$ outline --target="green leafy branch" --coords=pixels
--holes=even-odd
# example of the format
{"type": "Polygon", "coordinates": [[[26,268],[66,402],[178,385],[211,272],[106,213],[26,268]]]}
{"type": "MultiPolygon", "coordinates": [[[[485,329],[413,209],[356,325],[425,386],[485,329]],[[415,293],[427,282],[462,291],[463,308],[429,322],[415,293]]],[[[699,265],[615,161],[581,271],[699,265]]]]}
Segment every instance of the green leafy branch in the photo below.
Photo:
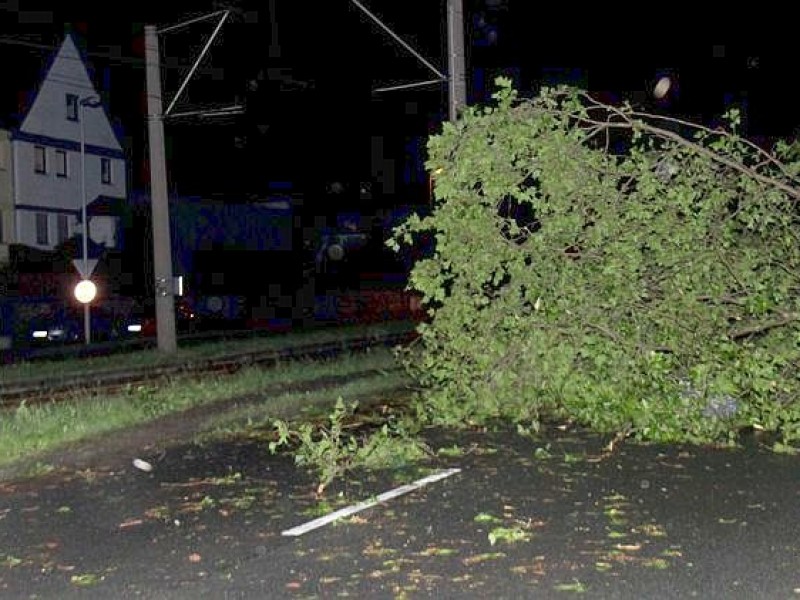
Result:
{"type": "Polygon", "coordinates": [[[317,495],[322,495],[327,487],[337,478],[349,471],[359,468],[374,470],[401,466],[421,459],[429,453],[427,447],[413,436],[413,428],[406,428],[402,422],[394,421],[384,423],[376,430],[362,436],[353,430],[362,426],[354,417],[358,406],[357,402],[346,402],[340,396],[323,422],[303,421],[295,425],[282,420],[273,421],[277,438],[269,443],[269,451],[274,454],[284,447],[291,451],[298,466],[309,468],[317,474],[317,495]]]}

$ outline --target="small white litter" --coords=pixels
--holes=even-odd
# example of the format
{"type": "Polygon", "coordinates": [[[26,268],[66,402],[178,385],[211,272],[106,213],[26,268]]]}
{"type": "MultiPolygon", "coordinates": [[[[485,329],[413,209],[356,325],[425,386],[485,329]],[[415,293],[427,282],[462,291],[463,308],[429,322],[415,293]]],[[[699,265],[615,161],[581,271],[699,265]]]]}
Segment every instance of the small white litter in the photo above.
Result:
{"type": "Polygon", "coordinates": [[[151,472],[153,470],[153,466],[148,462],[138,458],[133,459],[133,466],[140,470],[147,472],[151,472]]]}

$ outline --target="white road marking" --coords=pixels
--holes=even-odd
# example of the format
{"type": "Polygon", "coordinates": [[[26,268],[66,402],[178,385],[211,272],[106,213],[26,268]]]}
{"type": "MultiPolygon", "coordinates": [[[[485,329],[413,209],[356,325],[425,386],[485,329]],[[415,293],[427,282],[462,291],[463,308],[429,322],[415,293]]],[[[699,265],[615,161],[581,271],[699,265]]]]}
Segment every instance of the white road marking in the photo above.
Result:
{"type": "Polygon", "coordinates": [[[426,485],[440,480],[460,472],[459,467],[439,472],[381,494],[374,498],[339,510],[296,527],[283,531],[282,536],[299,536],[337,520],[352,515],[386,501],[418,489],[426,485]]]}

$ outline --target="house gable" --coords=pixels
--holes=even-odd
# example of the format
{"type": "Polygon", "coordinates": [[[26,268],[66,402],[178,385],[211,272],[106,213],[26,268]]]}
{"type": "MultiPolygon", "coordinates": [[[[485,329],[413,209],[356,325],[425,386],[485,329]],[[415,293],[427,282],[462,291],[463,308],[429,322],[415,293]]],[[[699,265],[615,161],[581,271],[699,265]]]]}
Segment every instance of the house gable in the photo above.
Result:
{"type": "Polygon", "coordinates": [[[109,198],[122,205],[127,197],[126,156],[101,102],[83,107],[80,100],[100,100],[94,87],[83,56],[71,36],[67,35],[57,52],[52,57],[44,71],[44,76],[19,127],[11,132],[13,219],[15,243],[47,250],[86,230],[90,240],[116,247],[119,217],[111,214],[97,214],[93,207],[102,197],[104,209],[109,198]],[[81,216],[84,203],[89,217],[85,230],[81,216]]]}
{"type": "Polygon", "coordinates": [[[52,61],[38,92],[15,137],[31,141],[36,140],[53,145],[66,142],[80,143],[81,131],[79,118],[83,115],[85,141],[88,146],[121,153],[122,149],[103,107],[81,109],[79,103],[82,98],[98,96],[87,71],[83,58],[71,35],[67,35],[52,61]]]}

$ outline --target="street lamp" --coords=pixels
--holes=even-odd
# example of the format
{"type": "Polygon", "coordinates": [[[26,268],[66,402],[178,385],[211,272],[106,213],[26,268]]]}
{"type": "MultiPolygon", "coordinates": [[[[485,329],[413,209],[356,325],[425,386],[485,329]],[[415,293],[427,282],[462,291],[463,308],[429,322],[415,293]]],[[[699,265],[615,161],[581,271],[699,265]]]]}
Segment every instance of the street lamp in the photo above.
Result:
{"type": "Polygon", "coordinates": [[[90,281],[90,272],[88,264],[88,227],[86,193],[85,127],[84,123],[85,107],[96,108],[102,104],[97,96],[89,96],[80,99],[79,104],[80,147],[81,167],[81,205],[82,227],[82,248],[83,254],[81,274],[82,281],[75,287],[75,296],[84,306],[84,338],[87,345],[91,342],[90,314],[90,304],[96,294],[96,285],[90,281]]]}

